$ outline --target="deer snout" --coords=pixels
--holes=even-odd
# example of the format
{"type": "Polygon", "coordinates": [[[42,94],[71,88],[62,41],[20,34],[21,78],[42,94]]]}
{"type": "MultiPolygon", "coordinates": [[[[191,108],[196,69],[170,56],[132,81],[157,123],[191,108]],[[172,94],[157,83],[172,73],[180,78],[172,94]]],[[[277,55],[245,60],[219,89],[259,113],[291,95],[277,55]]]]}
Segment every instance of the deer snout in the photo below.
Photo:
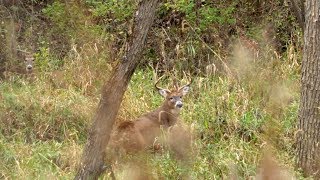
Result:
{"type": "Polygon", "coordinates": [[[26,67],[27,71],[28,71],[32,70],[33,66],[31,65],[27,65],[26,67]]]}
{"type": "Polygon", "coordinates": [[[182,101],[177,101],[175,106],[178,108],[182,108],[183,104],[182,101]]]}

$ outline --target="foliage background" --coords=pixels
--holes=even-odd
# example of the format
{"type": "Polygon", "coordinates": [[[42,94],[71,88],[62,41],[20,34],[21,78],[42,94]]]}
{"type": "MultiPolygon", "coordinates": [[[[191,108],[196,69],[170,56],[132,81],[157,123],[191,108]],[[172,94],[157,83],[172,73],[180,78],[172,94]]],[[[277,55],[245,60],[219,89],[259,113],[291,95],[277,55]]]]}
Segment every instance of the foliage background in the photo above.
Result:
{"type": "MultiPolygon", "coordinates": [[[[153,89],[153,77],[152,68],[158,68],[158,76],[169,73],[186,82],[183,71],[193,77],[192,92],[187,97],[181,119],[190,128],[194,138],[193,147],[194,158],[188,167],[183,167],[167,152],[149,157],[150,172],[154,178],[177,179],[184,177],[186,173],[193,179],[224,179],[235,173],[242,179],[253,178],[259,171],[259,163],[266,150],[272,152],[280,165],[299,179],[303,179],[298,169],[294,169],[295,128],[299,101],[299,85],[302,42],[302,35],[295,18],[290,10],[290,2],[281,0],[263,1],[239,1],[172,0],[163,2],[159,8],[156,20],[149,34],[145,53],[126,93],[119,114],[118,122],[124,119],[134,119],[143,113],[158,107],[162,100],[153,89]]],[[[127,39],[131,34],[132,16],[138,6],[136,1],[113,0],[108,2],[96,0],[77,1],[43,0],[5,2],[0,6],[1,24],[1,65],[11,74],[1,80],[0,92],[0,139],[0,177],[5,179],[36,178],[69,179],[73,178],[96,106],[99,98],[101,85],[108,77],[112,68],[123,55],[126,45],[127,39]],[[15,49],[22,49],[34,53],[36,58],[35,77],[32,81],[20,73],[16,73],[15,69],[22,66],[22,56],[15,49]]],[[[116,177],[124,178],[130,170],[125,163],[115,165],[116,177]]],[[[162,85],[170,84],[169,78],[162,85]]],[[[110,178],[106,174],[104,179],[110,178]]]]}

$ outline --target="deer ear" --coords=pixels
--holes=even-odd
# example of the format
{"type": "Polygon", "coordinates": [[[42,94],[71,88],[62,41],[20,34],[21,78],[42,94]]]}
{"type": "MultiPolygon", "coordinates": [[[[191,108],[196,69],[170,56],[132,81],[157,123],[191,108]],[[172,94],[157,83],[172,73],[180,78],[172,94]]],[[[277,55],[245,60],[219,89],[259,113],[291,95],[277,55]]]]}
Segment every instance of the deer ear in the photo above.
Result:
{"type": "Polygon", "coordinates": [[[186,86],[181,87],[179,91],[183,94],[181,95],[186,95],[189,91],[190,90],[190,86],[188,85],[184,85],[186,86]]]}
{"type": "Polygon", "coordinates": [[[166,97],[170,92],[168,90],[164,89],[159,89],[158,91],[160,94],[162,96],[166,98],[166,97]]]}

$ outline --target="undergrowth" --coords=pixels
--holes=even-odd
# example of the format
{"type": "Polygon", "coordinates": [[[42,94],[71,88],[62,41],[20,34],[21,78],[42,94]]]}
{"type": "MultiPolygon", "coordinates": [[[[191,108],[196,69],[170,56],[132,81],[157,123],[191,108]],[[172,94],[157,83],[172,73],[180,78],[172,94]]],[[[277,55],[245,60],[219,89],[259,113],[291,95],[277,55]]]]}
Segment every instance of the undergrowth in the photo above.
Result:
{"type": "MultiPolygon", "coordinates": [[[[300,67],[301,51],[301,34],[289,24],[293,19],[287,7],[283,12],[280,0],[267,3],[265,9],[255,9],[256,4],[249,1],[239,1],[229,4],[222,1],[212,3],[205,1],[198,5],[194,1],[176,0],[163,4],[160,8],[155,26],[151,31],[154,36],[148,38],[145,54],[141,65],[135,72],[124,97],[117,121],[126,120],[133,120],[142,114],[152,110],[161,104],[162,98],[154,88],[153,72],[149,67],[161,61],[165,62],[162,68],[170,71],[175,68],[174,74],[183,77],[182,70],[190,71],[192,80],[191,91],[185,98],[180,120],[189,128],[193,138],[191,161],[186,165],[175,159],[168,150],[160,154],[148,154],[145,161],[149,173],[156,179],[226,179],[235,174],[240,179],[252,179],[259,171],[260,160],[266,152],[271,152],[280,165],[300,179],[304,179],[295,167],[295,125],[298,117],[300,67]],[[263,16],[269,17],[279,31],[270,34],[272,40],[282,37],[281,42],[269,42],[268,37],[263,35],[265,23],[261,23],[263,16]],[[280,17],[289,16],[291,21],[286,22],[280,17]],[[242,45],[233,40],[243,37],[242,45]]],[[[35,54],[36,59],[34,77],[27,77],[14,73],[0,82],[0,179],[73,179],[99,99],[102,85],[109,77],[112,69],[125,48],[130,29],[132,15],[136,7],[136,2],[124,3],[120,1],[104,2],[89,0],[81,3],[56,1],[41,10],[41,18],[33,17],[33,24],[38,23],[39,39],[34,39],[34,44],[40,46],[35,54]],[[51,23],[42,28],[42,17],[51,23]]],[[[117,177],[124,180],[130,173],[130,161],[120,164],[116,164],[114,170],[117,177]]],[[[169,79],[164,79],[161,85],[165,86],[171,83],[169,79]]],[[[187,82],[187,78],[180,78],[182,84],[187,82]]],[[[101,179],[110,179],[107,173],[101,179]]],[[[31,45],[28,41],[20,43],[31,45]]]]}
{"type": "MultiPolygon", "coordinates": [[[[187,174],[193,179],[219,179],[228,177],[233,165],[236,169],[237,174],[244,179],[254,177],[257,171],[257,167],[266,147],[271,147],[280,164],[293,172],[294,162],[294,130],[298,108],[298,92],[293,90],[298,87],[298,78],[287,78],[291,77],[298,77],[293,74],[292,68],[287,68],[290,61],[284,58],[275,71],[269,71],[273,63],[263,63],[265,71],[259,66],[253,68],[260,71],[260,75],[253,71],[249,72],[238,80],[216,76],[202,77],[193,77],[192,90],[185,100],[185,104],[181,116],[181,121],[191,127],[194,139],[192,161],[188,167],[182,166],[172,156],[169,152],[158,155],[150,155],[148,164],[154,177],[169,179],[179,179],[187,174]],[[270,77],[278,82],[269,81],[270,77]],[[274,89],[278,93],[273,93],[274,89]]],[[[99,97],[99,88],[92,89],[90,95],[83,91],[85,84],[76,85],[69,76],[71,72],[59,80],[69,85],[62,87],[54,86],[49,75],[43,76],[44,72],[38,72],[36,80],[31,81],[18,75],[11,77],[10,81],[2,82],[0,88],[2,104],[0,106],[1,118],[0,133],[0,158],[2,162],[0,166],[0,174],[2,178],[19,178],[24,177],[32,179],[54,178],[71,179],[74,175],[88,131],[99,97]]],[[[152,110],[161,104],[162,98],[154,89],[153,73],[151,69],[139,69],[134,74],[125,96],[119,114],[119,119],[134,119],[143,113],[152,110]]],[[[122,177],[124,164],[115,169],[116,175],[122,177]]],[[[76,62],[71,62],[62,68],[69,68],[76,62]]],[[[78,79],[86,77],[85,73],[79,75],[78,79]]],[[[88,73],[95,70],[88,67],[88,73]]],[[[187,82],[183,78],[181,82],[187,82]]]]}

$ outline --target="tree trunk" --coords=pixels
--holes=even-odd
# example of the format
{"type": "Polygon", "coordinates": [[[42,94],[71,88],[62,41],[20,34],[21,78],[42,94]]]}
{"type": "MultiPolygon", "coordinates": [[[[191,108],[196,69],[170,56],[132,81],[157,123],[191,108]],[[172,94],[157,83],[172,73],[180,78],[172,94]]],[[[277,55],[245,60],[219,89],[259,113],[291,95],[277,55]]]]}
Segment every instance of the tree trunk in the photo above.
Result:
{"type": "Polygon", "coordinates": [[[305,6],[305,19],[304,44],[304,51],[302,65],[302,81],[301,98],[299,114],[297,141],[297,157],[298,165],[304,172],[308,176],[312,175],[316,177],[320,177],[320,116],[319,112],[320,108],[320,23],[319,19],[320,9],[320,4],[319,0],[307,0],[305,6]]]}
{"type": "Polygon", "coordinates": [[[112,76],[104,86],[102,92],[102,96],[99,103],[97,111],[93,119],[93,124],[90,130],[88,140],[83,152],[81,164],[76,175],[75,179],[96,179],[103,173],[105,165],[104,160],[105,154],[105,150],[109,140],[111,131],[125,91],[132,75],[139,62],[142,52],[148,31],[154,20],[156,8],[158,4],[158,0],[141,0],[138,9],[136,12],[134,20],[133,31],[125,56],[114,71],[112,76]]]}
{"type": "MultiPolygon", "coordinates": [[[[6,69],[5,66],[6,68],[6,54],[5,47],[6,49],[6,45],[5,41],[6,43],[4,36],[5,38],[5,34],[4,31],[0,31],[0,81],[3,77],[4,79],[4,73],[6,69]]],[[[0,30],[4,29],[3,25],[0,25],[0,30]]],[[[0,20],[1,18],[1,12],[0,13],[0,20]]],[[[1,11],[1,8],[0,10],[1,11]]]]}
{"type": "Polygon", "coordinates": [[[4,72],[8,69],[15,69],[17,65],[17,38],[15,30],[15,23],[14,18],[11,14],[10,10],[5,7],[0,5],[0,23],[1,21],[0,28],[0,79],[4,77],[4,72]]]}

